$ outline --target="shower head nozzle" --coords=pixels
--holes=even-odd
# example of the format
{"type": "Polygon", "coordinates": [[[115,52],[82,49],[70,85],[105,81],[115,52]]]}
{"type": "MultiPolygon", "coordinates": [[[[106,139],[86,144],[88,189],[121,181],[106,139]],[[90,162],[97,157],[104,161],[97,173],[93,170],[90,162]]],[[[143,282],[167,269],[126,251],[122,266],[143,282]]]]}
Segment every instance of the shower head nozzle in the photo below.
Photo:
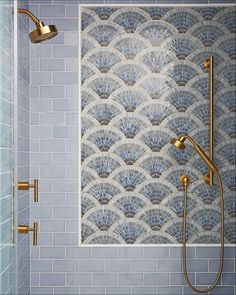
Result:
{"type": "Polygon", "coordinates": [[[56,36],[58,33],[57,29],[55,25],[44,25],[44,23],[40,21],[37,17],[28,10],[26,9],[18,9],[18,13],[22,13],[28,15],[35,24],[36,25],[36,29],[32,31],[29,35],[30,39],[32,43],[39,43],[50,39],[56,36]]]}
{"type": "Polygon", "coordinates": [[[44,23],[42,22],[36,23],[37,29],[31,32],[30,32],[29,36],[32,43],[39,43],[50,39],[56,36],[58,33],[56,26],[52,25],[44,25],[44,23]]]}

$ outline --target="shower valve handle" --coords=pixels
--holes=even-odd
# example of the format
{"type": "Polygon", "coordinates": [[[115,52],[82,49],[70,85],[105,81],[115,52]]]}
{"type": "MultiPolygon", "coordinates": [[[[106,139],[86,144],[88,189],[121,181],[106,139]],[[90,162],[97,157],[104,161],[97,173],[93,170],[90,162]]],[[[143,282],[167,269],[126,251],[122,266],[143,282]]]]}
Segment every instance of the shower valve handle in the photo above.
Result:
{"type": "Polygon", "coordinates": [[[38,241],[38,223],[36,222],[35,221],[32,228],[28,227],[30,226],[24,225],[19,225],[18,228],[18,232],[22,234],[28,234],[29,232],[33,232],[33,246],[36,246],[38,241]]]}
{"type": "Polygon", "coordinates": [[[21,190],[30,190],[28,189],[33,188],[34,190],[34,202],[38,202],[38,179],[34,179],[34,183],[32,184],[31,184],[28,182],[18,182],[18,189],[21,190]]]}

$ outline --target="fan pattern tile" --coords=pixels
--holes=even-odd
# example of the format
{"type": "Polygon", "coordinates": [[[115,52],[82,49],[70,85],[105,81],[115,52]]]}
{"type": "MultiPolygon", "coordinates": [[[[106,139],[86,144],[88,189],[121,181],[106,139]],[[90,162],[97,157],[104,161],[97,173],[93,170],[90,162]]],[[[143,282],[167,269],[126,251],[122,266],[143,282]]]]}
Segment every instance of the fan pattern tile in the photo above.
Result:
{"type": "Polygon", "coordinates": [[[180,174],[187,173],[192,181],[189,188],[187,243],[220,243],[220,220],[219,193],[216,181],[213,188],[206,186],[203,182],[202,176],[208,169],[188,144],[184,153],[174,149],[169,143],[170,139],[182,133],[190,135],[209,152],[208,75],[202,64],[209,55],[214,55],[215,65],[215,162],[219,169],[223,179],[225,196],[225,243],[236,243],[235,221],[236,216],[235,193],[236,189],[235,164],[236,127],[235,114],[236,108],[235,83],[235,12],[233,8],[206,8],[115,7],[83,7],[82,11],[81,30],[81,132],[81,239],[83,244],[152,244],[181,243],[182,214],[183,206],[183,191],[179,182],[180,174]]]}

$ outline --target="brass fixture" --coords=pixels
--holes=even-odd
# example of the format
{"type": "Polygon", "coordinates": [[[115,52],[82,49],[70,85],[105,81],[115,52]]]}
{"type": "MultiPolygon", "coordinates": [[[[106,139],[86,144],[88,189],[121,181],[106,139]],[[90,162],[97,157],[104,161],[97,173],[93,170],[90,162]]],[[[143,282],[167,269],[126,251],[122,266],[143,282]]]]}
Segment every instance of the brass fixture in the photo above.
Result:
{"type": "Polygon", "coordinates": [[[28,182],[18,182],[18,190],[29,190],[31,188],[35,189],[34,190],[34,202],[38,202],[38,179],[34,179],[34,183],[32,184],[31,184],[28,182]]]}
{"type": "Polygon", "coordinates": [[[186,175],[182,175],[180,178],[180,183],[184,186],[188,186],[190,182],[190,180],[188,176],[186,175]]]}
{"type": "Polygon", "coordinates": [[[189,140],[197,152],[205,162],[211,171],[217,176],[219,184],[220,189],[221,223],[221,243],[220,260],[219,269],[215,280],[209,288],[201,290],[193,286],[189,279],[187,267],[186,241],[187,214],[187,189],[190,181],[188,175],[182,175],[180,178],[180,182],[184,187],[184,197],[183,220],[183,226],[182,230],[183,242],[182,254],[183,258],[182,262],[183,264],[183,271],[185,279],[189,287],[194,291],[198,293],[207,293],[214,289],[220,280],[223,268],[224,256],[224,206],[223,189],[221,177],[216,167],[208,157],[203,150],[190,136],[186,135],[181,135],[176,139],[172,138],[171,142],[174,146],[183,151],[185,147],[184,142],[187,138],[189,140]]]}
{"type": "Polygon", "coordinates": [[[18,228],[18,232],[22,234],[28,234],[29,232],[33,232],[33,246],[36,246],[38,241],[38,224],[39,223],[35,222],[34,221],[33,228],[28,227],[30,226],[24,225],[19,225],[18,228]]]}
{"type": "Polygon", "coordinates": [[[195,142],[190,136],[186,135],[180,135],[177,139],[173,138],[171,139],[170,143],[174,145],[176,147],[181,150],[184,150],[185,148],[185,147],[184,143],[187,138],[191,143],[196,151],[200,156],[206,163],[209,168],[213,171],[217,171],[217,169],[210,159],[208,157],[201,147],[201,146],[196,143],[195,142]]]}
{"type": "Polygon", "coordinates": [[[29,36],[31,40],[32,43],[39,43],[50,39],[56,36],[58,33],[57,29],[55,25],[44,25],[44,23],[38,19],[35,15],[30,12],[29,10],[20,8],[19,10],[18,8],[18,13],[22,13],[28,15],[35,24],[37,29],[31,32],[30,32],[29,36]]]}
{"type": "MultiPolygon", "coordinates": [[[[210,146],[209,157],[212,163],[213,162],[214,148],[214,99],[213,101],[214,93],[214,71],[213,73],[214,67],[214,61],[213,56],[210,56],[209,58],[204,61],[204,66],[209,72],[209,117],[210,115],[209,122],[209,129],[210,127],[209,134],[209,144],[210,146]]],[[[209,170],[209,171],[204,177],[204,179],[205,183],[211,186],[213,185],[213,171],[209,170]]]]}

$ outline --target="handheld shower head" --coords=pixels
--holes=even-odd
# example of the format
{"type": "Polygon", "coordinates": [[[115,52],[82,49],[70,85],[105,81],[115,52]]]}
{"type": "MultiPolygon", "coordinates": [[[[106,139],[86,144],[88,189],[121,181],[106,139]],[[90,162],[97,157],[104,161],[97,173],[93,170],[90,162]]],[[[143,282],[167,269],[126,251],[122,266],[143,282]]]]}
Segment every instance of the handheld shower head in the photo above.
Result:
{"type": "Polygon", "coordinates": [[[32,43],[39,43],[50,39],[56,36],[58,33],[57,29],[55,25],[44,25],[44,23],[40,21],[37,17],[28,10],[26,9],[18,9],[18,13],[22,13],[28,15],[35,24],[36,25],[36,29],[31,32],[30,32],[29,36],[32,43]]]}
{"type": "Polygon", "coordinates": [[[171,139],[170,143],[174,145],[176,147],[181,150],[184,150],[185,148],[184,142],[187,138],[188,139],[196,151],[199,155],[205,162],[210,169],[215,172],[217,171],[217,169],[216,167],[209,158],[201,147],[201,146],[196,143],[190,136],[186,135],[180,135],[177,139],[173,138],[171,139]]]}

